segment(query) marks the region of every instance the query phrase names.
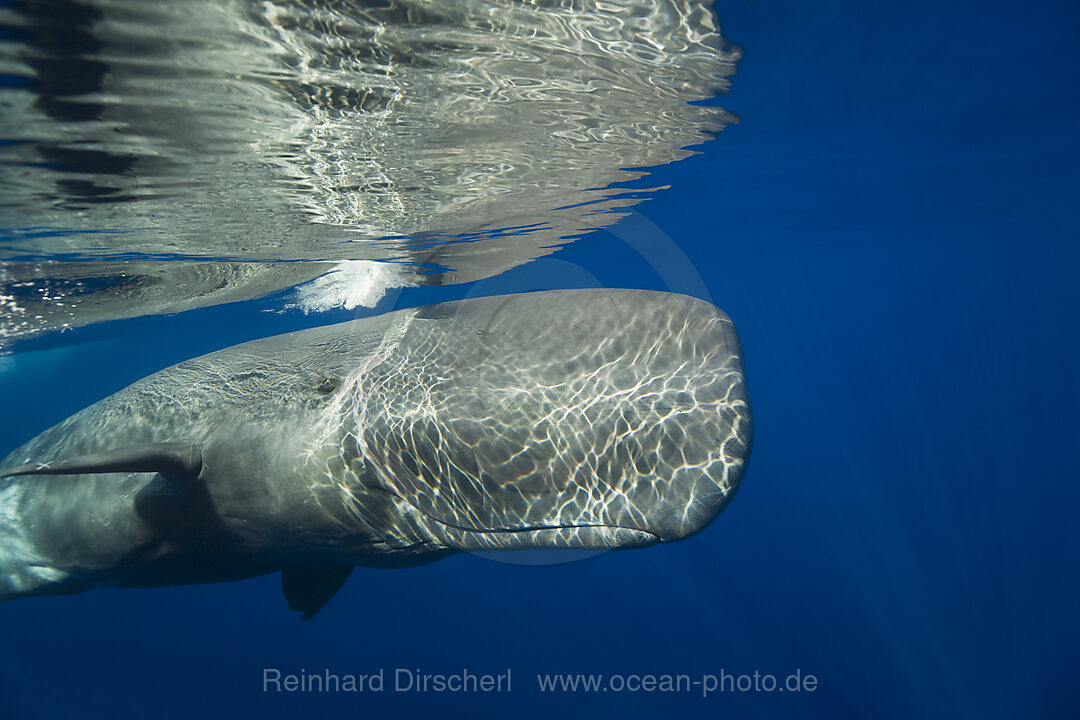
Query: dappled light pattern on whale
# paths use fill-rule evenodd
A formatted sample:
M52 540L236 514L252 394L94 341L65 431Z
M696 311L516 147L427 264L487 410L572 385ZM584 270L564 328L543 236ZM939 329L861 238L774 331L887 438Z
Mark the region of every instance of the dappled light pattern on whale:
M367 512L366 493L390 493L435 530L433 541L468 550L526 547L543 535L547 547L613 547L677 539L697 531L731 499L743 471L750 443L750 413L737 342L730 320L706 303L674 295L668 304L643 310L630 307L634 292L595 295L586 309L575 304L575 295L509 296L405 312L395 319L369 359L346 381L326 427L332 431L313 446L312 456L324 463L323 484L337 488L353 511L349 523ZM590 341L567 346L565 337L588 337Z

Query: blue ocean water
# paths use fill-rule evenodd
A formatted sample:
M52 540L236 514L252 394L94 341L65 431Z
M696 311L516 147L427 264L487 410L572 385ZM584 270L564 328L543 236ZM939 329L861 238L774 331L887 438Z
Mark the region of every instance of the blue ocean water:
M253 716L688 717L1070 718L1080 716L1080 647L1077 504L1078 308L1078 111L1080 8L1065 1L918 3L719 2L725 36L743 48L738 74L721 104L742 118L690 158L654 169L640 187L670 185L622 224L577 241L558 253L477 284L405 289L384 299L378 311L481 294L574 285L668 289L708 296L733 318L742 336L755 414L755 447L747 476L733 503L707 531L683 542L552 565L519 565L463 555L410 570L357 570L339 595L310 623L298 622L281 597L277 576L206 587L104 591L0 605L0 718ZM253 338L356 316L356 312L273 314L257 300L168 318L125 321L80 331L87 342L11 355L0 379L0 436L5 451L106 394L174 362ZM775 691L540 692L537 674L749 676L814 676L814 689ZM291 673L387 674L384 692L338 693L263 692L265 668ZM510 693L393 692L396 669L426 673L512 673Z

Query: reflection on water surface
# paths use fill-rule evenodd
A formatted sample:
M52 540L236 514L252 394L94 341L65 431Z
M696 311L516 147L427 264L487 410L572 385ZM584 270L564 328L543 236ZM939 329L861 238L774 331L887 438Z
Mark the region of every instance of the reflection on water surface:
M734 72L737 50L723 43L712 7L702 3L652 0L503 2L395 0L383 3L219 1L72 0L48 3L16 3L0 11L0 285L0 338L132 315L178 310L253 297L315 279L346 261L392 261L392 273L355 264L344 266L353 276L386 286L408 282L461 282L486 277L549 252L580 233L618 220L619 210L650 194L612 186L642 176L641 168L679 160L733 119L723 109L687 104L716 96Z

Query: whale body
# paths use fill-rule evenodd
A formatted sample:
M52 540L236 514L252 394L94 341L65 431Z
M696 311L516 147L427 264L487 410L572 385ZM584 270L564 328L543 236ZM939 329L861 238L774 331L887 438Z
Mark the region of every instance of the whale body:
M280 571L289 605L309 619L340 589L354 567L409 567L458 552L558 548L595 549L638 548L688 537L707 527L732 499L745 472L751 446L752 422L740 344L731 320L713 304L685 296L650 291L593 289L536 292L442 303L254 341L186 361L139 380L38 435L0 463L0 599L78 592L100 586L144 587L237 580Z

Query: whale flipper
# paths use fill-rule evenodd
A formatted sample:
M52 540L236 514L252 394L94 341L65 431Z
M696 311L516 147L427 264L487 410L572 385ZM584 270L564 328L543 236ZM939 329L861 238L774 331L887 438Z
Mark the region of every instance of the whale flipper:
M198 445L187 443L155 443L106 451L84 456L41 463L33 463L0 471L0 477L27 475L54 475L132 472L156 472L169 479L197 479L202 468L202 456Z
M341 589L353 570L353 566L333 565L306 565L285 567L281 572L282 589L291 609L302 612L301 620L311 620L320 609Z

